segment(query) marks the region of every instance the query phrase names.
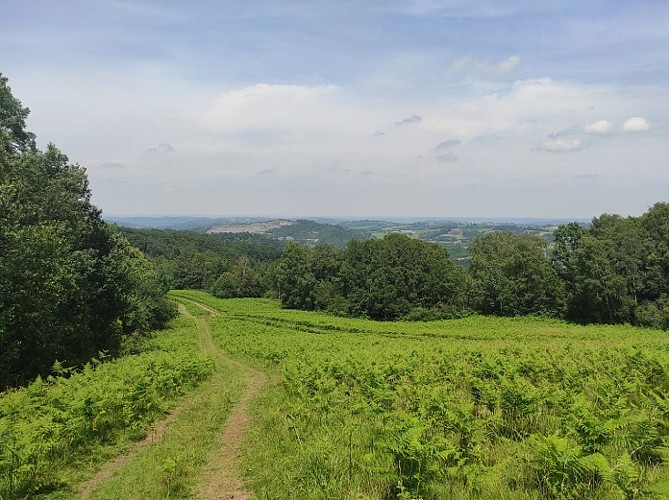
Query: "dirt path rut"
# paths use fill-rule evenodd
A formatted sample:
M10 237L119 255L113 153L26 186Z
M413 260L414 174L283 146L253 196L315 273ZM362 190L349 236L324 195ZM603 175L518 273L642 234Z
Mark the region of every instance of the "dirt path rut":
M219 436L220 449L211 459L196 497L201 500L244 500L252 498L251 493L244 489L241 477L239 450L250 421L249 409L253 399L267 381L267 375L225 355L214 345L218 359L227 364L231 364L247 375L247 385L242 396L235 406ZM198 329L208 333L206 337L213 343L209 323L204 319L196 318ZM194 301L190 302L210 312L216 312Z

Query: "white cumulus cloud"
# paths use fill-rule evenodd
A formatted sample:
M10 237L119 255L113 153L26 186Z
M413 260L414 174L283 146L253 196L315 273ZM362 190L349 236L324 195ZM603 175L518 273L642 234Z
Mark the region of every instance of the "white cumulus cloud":
M600 120L593 123L583 126L583 132L587 134L602 135L612 134L615 128L613 123L608 120Z
M649 122L645 118L641 117L632 117L625 121L623 125L623 130L626 132L645 132L650 130L651 126Z
M330 85L316 86L257 84L228 91L218 96L209 109L208 122L213 128L221 132L237 132L245 130L322 130L334 122L339 123L353 118L337 101L339 89Z

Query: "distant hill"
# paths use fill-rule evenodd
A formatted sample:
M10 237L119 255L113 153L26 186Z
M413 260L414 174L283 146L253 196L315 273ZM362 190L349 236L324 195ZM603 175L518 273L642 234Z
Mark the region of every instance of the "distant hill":
M205 233L214 225L239 224L244 224L268 220L265 218L257 217L237 217L221 218L186 216L105 216L104 219L124 227L128 227L154 229L164 229L187 230Z
M207 230L207 234L235 233L263 234L270 238L283 241L295 241L310 246L314 246L325 243L342 249L351 239L367 239L371 237L371 232L359 229L348 229L336 224L315 222L310 220L297 220L278 219L259 222L239 223L232 223L216 225Z
M351 220L320 218L312 220L258 217L231 217L225 218L176 216L178 217L110 217L106 219L125 227L186 230L202 233L224 235L257 235L284 242L294 241L310 246L328 244L342 249L352 239L380 238L387 234L402 233L412 237L436 243L449 250L452 257L464 264L469 256L468 245L477 235L492 231L501 231L516 234L533 234L543 237L549 244L553 242L553 230L559 225L570 221L563 219L480 219L472 218L438 219L434 218L422 220L413 218L384 220ZM579 220L582 225L587 225L587 221Z
M217 234L246 234L261 235L271 239L282 241L295 241L310 246L315 246L321 244L327 244L340 248L344 248L351 239L366 239L372 236L370 232L363 229L349 229L333 223L322 223L306 220L271 219L259 217L241 217L219 218L197 217L120 217L110 216L105 219L120 226L139 229L165 229L200 232L212 235Z

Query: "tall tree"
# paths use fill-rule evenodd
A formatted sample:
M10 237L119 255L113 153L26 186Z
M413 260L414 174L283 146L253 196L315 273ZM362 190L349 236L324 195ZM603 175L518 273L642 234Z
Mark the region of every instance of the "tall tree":
M380 240L369 240L362 242L351 241L346 251L341 273L342 288L352 314L387 320L394 319L405 315L415 308L431 308L439 306L462 307L462 296L464 292L464 278L462 270L456 267L449 257L448 251L436 245L399 234L392 234Z
M477 237L470 245L471 259L469 269L476 285L478 307L483 313L507 316L530 314L539 314L557 316L561 315L563 307L562 299L563 291L561 284L545 253L547 244L542 238L529 235L516 235L499 232L491 232Z
M311 310L315 308L315 291L317 280L311 267L311 250L299 244L292 242L285 247L282 256L276 267L276 284L282 304L288 308Z
M125 240L102 221L100 211L92 205L88 181L83 168L69 163L68 158L51 144L42 152L35 145L34 136L25 130L25 121L28 111L12 95L5 78L0 77L0 388L26 380L38 374L47 373L56 359L71 364L82 363L101 350L115 350L131 316L140 318L142 308L149 315L170 315L171 310L155 283L148 278L150 271L141 255L135 255ZM133 321L136 328L147 328L155 323L145 313L143 321Z

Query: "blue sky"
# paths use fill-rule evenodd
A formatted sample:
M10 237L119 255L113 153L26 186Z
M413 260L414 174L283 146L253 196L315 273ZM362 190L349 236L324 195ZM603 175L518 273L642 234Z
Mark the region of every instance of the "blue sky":
M0 19L0 71L9 78L14 94L33 111L28 123L43 145L51 141L88 170L95 203L107 214L350 216L593 217L604 212L637 215L669 194L669 2L656 0L622 1L472 1L460 0L366 1L269 1L25 0L4 5Z

